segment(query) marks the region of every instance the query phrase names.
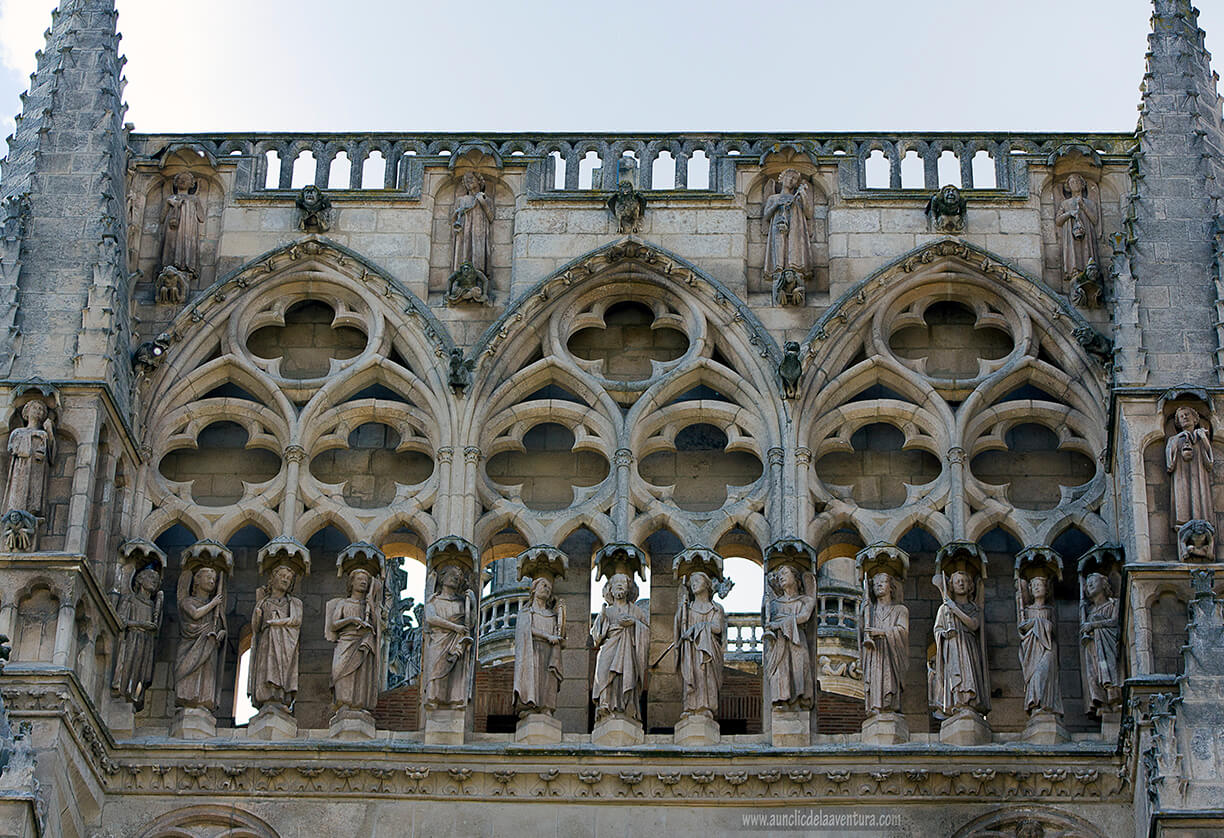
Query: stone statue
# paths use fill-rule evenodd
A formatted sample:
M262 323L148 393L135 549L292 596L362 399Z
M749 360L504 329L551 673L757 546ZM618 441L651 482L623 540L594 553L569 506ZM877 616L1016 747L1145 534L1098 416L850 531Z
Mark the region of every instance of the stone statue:
M37 517L45 511L45 496L50 469L55 453L54 425L48 414L48 406L41 400L36 398L29 401L22 407L21 415L26 424L12 431L8 439L8 449L10 460L4 507L4 511L20 510Z
M463 348L455 347L450 350L448 382L453 392L457 395L462 395L472 381L472 372L476 365L475 359L464 359Z
M36 548L38 518L23 510L9 509L0 519L3 535L3 547L6 552L33 552Z
M936 650L930 705L937 718L946 719L968 712L984 714L990 710L990 699L987 687L982 629L983 609L983 590L965 570L956 570L946 582L944 573L936 577L937 582L944 600L937 613L934 629Z
M488 291L489 282L486 275L477 269L470 262L465 262L448 278L448 287L444 300L449 306L468 302L480 304L490 304L492 301Z
M1178 530L1177 536L1178 550L1178 560L1182 562L1193 562L1198 561L1209 562L1214 560L1215 554L1214 540L1215 528L1209 521L1198 519L1192 519L1181 526Z
M1058 643L1054 607L1050 599L1050 579L1043 575L1034 575L1027 580L1019 578L1016 585L1017 627L1020 639L1019 655L1025 686L1025 710L1030 714L1045 712L1062 715L1064 711L1059 679Z
M1120 710L1122 682L1119 670L1119 642L1120 636L1118 600L1112 596L1108 579L1101 573L1090 573L1083 581L1083 599L1081 603L1080 640L1085 695L1088 712L1097 715Z
M1099 223L1099 206L1088 195L1086 182L1080 174L1071 174L1061 188L1064 198L1059 205L1055 220L1060 233L1063 271L1064 278L1074 284L1077 294L1077 303L1095 305L1100 292ZM1096 289L1088 294L1080 289Z
M763 636L767 641L764 660L765 672L773 705L784 710L810 710L815 704L815 619L816 603L815 574L807 573L801 578L798 570L790 565L783 565L767 576L769 592Z
M623 179L618 183L617 190L608 200L607 206L618 225L618 232L622 234L639 232L646 207L646 201L642 193L635 189L631 180Z
M217 704L217 677L219 653L226 636L224 583L215 567L198 567L193 573L181 573L178 584L177 599L180 622L180 637L174 668L176 702L179 707L197 707L215 711Z
M161 587L161 573L156 566L150 565L137 572L131 580L130 590L120 598L118 609L120 635L112 684L113 691L134 705L137 711L143 707L145 694L153 680L155 647L162 622L164 597Z
M301 189L296 200L296 206L299 211L299 229L308 233L323 233L329 231L332 220L332 202L316 185L307 185Z
M882 570L872 575L868 589L868 600L863 613L861 664L864 682L866 711L869 716L900 711L903 686L909 663L909 610L900 600L901 582L891 574Z
M325 608L324 638L336 644L333 654L331 674L334 710L372 711L377 704L379 679L380 630L377 595L371 573L360 567L349 572L346 582L347 597L330 599Z
M778 367L778 374L782 384L783 394L784 399L792 399L797 397L799 384L802 374L802 362L800 356L800 344L794 340L785 342L783 358Z
M767 239L763 272L766 279L772 283L774 305L802 305L805 297L805 283L812 276L813 268L810 239L813 204L810 187L796 169L785 169L776 182L771 179L766 185L766 195L762 209L762 223Z
M159 279L168 272L174 272L191 277L199 277L199 244L205 217L203 205L197 195L199 185L195 176L190 172L183 171L174 176L172 183L172 194L165 199L160 218L162 236L161 259ZM159 302L162 293L159 288Z
M1211 476L1214 457L1210 438L1206 429L1201 426L1199 413L1191 407L1182 406L1176 410L1174 421L1177 431L1168 438L1166 446L1166 466L1170 476L1171 491L1170 522L1175 531L1189 520L1214 521L1214 506L1211 495Z
M723 675L727 622L724 608L713 600L715 588L710 576L703 571L697 570L689 575L682 589L674 622L674 635L677 646L676 667L681 677L683 705L682 716L702 715L713 719L717 714Z
M960 189L952 185L945 185L934 195L930 198L926 206L926 212L930 217L935 230L944 233L961 233L965 231L966 220L967 202Z
M427 581L424 617L425 627L421 680L425 708L430 709L450 709L466 707L471 695L474 676L475 630L478 615L475 596L462 569L450 564L437 573L435 578Z
M604 588L605 603L593 623L591 635L597 654L592 697L597 702L596 722L612 716L626 717L636 721L640 720L640 698L646 686L649 633L648 616L635 604L639 590L631 577L624 573L614 573L608 580Z
M292 708L298 688L299 650L303 608L302 600L291 595L297 579L297 573L290 565L282 563L273 570L267 583L256 589L256 602L251 620L250 671L248 685L248 692L255 707L260 708L269 703L277 704L287 710Z
M565 610L563 601L554 597L552 580L544 575L531 580L528 601L518 611L515 634L514 701L517 712L521 715L538 713L551 714L555 711L559 689L562 680L561 655L565 639Z
M492 243L492 224L494 216L492 202L485 192L485 180L480 174L469 171L462 176L462 194L457 195L451 215L453 238L452 270L456 276L464 265L469 265L487 286L487 276L490 270Z
M132 360L133 371L140 377L147 377L156 371L164 360L170 345L170 337L163 332L152 340L142 342L133 353Z

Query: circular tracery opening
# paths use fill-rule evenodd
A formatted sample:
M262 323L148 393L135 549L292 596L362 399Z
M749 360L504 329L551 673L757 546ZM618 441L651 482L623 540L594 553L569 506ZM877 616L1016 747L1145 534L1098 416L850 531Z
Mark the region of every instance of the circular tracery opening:
M653 373L652 361L668 362L681 358L690 345L687 336L675 329L668 327L652 328L655 318L654 310L636 300L614 303L603 313L605 326L580 329L570 337L567 344L569 351L578 358L589 361L603 361L602 374L607 378L619 381L635 381L649 378Z

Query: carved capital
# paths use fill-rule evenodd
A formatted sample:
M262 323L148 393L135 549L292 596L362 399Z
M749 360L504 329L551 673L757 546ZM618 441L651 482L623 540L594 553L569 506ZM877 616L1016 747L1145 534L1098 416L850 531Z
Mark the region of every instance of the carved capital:
M306 457L306 451L302 446L295 444L291 444L284 449L284 458L287 462L294 463L300 463L304 461Z
M781 447L772 447L767 450L767 455L770 466L779 466L783 465L785 452Z
M796 461L799 466L808 466L812 461L812 452L810 448L804 447L800 447L796 449Z
M958 446L949 449L946 454L946 458L949 464L960 465L964 463L966 459L966 453L964 449Z
M453 447L442 447L437 449L436 456L439 463L448 463L452 462L454 451Z
M482 453L478 447L472 446L467 446L464 450L464 454L465 462L469 464L475 464L479 462L482 456Z
M632 465L634 459L633 452L627 448L619 448L614 453L614 462L617 467L628 467Z

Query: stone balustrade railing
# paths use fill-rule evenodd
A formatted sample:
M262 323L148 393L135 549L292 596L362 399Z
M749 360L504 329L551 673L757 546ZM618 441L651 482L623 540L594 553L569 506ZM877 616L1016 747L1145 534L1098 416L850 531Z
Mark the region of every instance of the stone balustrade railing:
M410 136L382 132L377 134L291 134L131 135L129 140L136 155L152 156L172 147L189 146L219 162L235 157L240 168L237 188L244 193L284 192L310 183L329 191L360 192L363 198L419 196L424 163L445 164L471 153L482 155L498 167L527 166L527 187L534 197L614 189L628 165L640 190L666 190L674 196L733 193L737 163L756 163L771 153L808 155L814 161L839 165L839 187L843 194L866 192L879 197L908 190L933 190L949 182L964 189L991 190L1013 195L1027 194L1027 163L1033 159L1043 161L1068 146L1123 164L1135 141L1131 134L1074 135L1049 133L981 134L932 133L900 134L737 135L721 134L601 135L435 134Z

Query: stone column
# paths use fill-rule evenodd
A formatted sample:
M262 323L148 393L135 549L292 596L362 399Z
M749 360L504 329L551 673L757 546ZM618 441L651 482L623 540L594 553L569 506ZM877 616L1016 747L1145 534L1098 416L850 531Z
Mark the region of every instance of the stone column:
M952 528L953 538L961 538L965 535L967 504L964 491L964 470L966 458L966 453L963 448L956 446L949 449L946 455L946 459L949 465L950 488L947 512Z
M57 619L52 658L52 664L57 667L70 668L73 657L73 648L75 636L75 613L76 593L74 585L68 584L60 594L60 604Z
M478 582L479 553L475 545L457 536L448 536L432 543L426 551L427 580L425 595L425 620L422 643L422 671L418 682L422 701L424 721L424 742L428 745L444 745L463 744L467 727L467 712L470 708L475 674L478 665L476 632L479 619ZM449 657L452 671L445 679L446 683L437 696L431 695L429 683L434 655ZM466 643L453 632L430 627L431 615L435 614L448 622L467 626ZM461 575L456 591L466 605L459 605L445 592L445 576L456 571Z
M616 470L616 498L612 517L616 533L624 535L628 531L629 513L629 494L630 472L634 459L632 451L626 448L616 449L614 456L614 463Z
M815 550L801 539L779 539L766 548L766 593L763 682L763 694L768 697L771 741L775 747L801 747L809 745L816 722L817 684L817 591Z
M282 505L282 532L289 533L294 532L294 525L300 515L298 502L300 467L306 456L306 451L301 445L291 444L284 449L284 456L287 466L285 489L285 495Z
M294 594L310 571L310 555L306 547L287 534L270 540L258 553L258 565L261 575L268 577L268 582L257 591L255 608L259 618L257 626L254 616L249 667L249 691L257 712L248 725L248 737L269 740L285 740L295 738L299 729L293 713L293 700L296 695L298 680L298 661L303 605L302 600ZM279 573L290 585L283 598L275 595L272 576ZM265 697L256 680L271 682L282 695L277 697ZM286 660L267 652L273 642L293 650ZM296 615L299 625L277 625L269 621L291 619ZM295 473L297 463L290 465ZM286 572L293 575L290 583ZM296 508L296 496L291 505Z

